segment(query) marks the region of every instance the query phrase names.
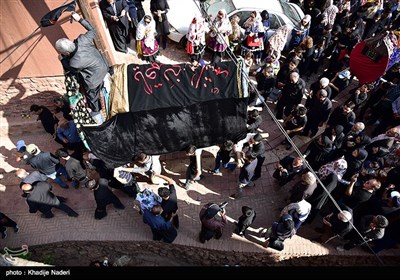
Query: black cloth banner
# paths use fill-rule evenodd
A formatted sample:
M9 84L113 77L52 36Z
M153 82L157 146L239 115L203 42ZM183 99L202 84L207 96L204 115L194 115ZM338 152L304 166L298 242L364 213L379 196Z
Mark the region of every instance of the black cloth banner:
M172 107L133 113L133 112L118 114L98 127L82 127L88 144L94 154L105 162L108 168L114 168L130 162L133 156L141 151L150 154L161 154L185 150L191 143L200 148L215 145L230 139L236 142L246 136L247 98L228 98L196 103L185 107Z
M196 103L213 100L239 97L238 86L238 72L235 62L229 61L192 69L190 64L163 64L155 63L142 65L132 64L128 65L127 72L130 112L136 112L162 108L191 106Z
M57 21L63 12L69 11L70 12L75 11L76 1L71 2L71 3L64 5L49 12L45 15L42 18L40 22L41 23L41 27L46 27L54 25Z

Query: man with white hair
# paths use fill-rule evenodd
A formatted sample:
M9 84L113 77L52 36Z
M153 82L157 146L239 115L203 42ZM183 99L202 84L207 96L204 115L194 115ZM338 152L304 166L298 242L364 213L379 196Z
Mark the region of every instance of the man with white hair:
M87 100L88 106L92 110L91 114L93 118L97 123L101 123L102 121L101 107L99 97L99 93L103 85L103 80L108 71L108 66L105 60L95 46L93 42L96 36L96 32L92 25L86 20L81 18L78 14L73 12L71 16L75 21L77 21L88 31L84 34L79 35L74 41L64 38L58 39L55 45L57 51L61 54L60 59L65 71L78 75L86 91L85 95Z

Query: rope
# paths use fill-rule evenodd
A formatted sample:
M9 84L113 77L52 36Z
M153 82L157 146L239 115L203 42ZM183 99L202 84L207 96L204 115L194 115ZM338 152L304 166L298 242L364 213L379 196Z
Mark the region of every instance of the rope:
M281 124L277 119L268 105L265 100L261 102L264 104L267 111L270 116L281 132L285 137L287 142L291 145L296 153L303 161L308 170L314 175L317 181L324 191L328 196L333 203L336 208L340 211L342 210L320 179L316 173L305 158L302 153L289 136L286 131ZM200 7L195 0L193 0L212 30L221 38L219 39L224 39L224 37L212 23L207 14L207 11L204 3L200 3ZM352 227L362 239L368 247L378 260L381 265L385 264L378 255L374 252L365 239L351 221L348 221ZM248 74L242 71L242 75L243 74L250 88L256 93L256 97L260 99L261 95L256 87L250 80ZM231 49L228 46L225 51L228 55L236 64L238 67L238 59ZM271 145L267 141L268 145L274 150Z

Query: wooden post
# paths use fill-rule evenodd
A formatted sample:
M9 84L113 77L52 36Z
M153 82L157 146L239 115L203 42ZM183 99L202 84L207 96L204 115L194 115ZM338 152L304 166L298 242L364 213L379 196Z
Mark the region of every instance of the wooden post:
M100 15L98 1L92 0L77 0L78 4L82 14L84 18L88 20L93 25L96 30L96 35L95 44L98 49L106 59L110 66L115 64L115 60L112 50L111 52L113 46L110 46L105 33L104 24L100 24L103 19L98 16Z

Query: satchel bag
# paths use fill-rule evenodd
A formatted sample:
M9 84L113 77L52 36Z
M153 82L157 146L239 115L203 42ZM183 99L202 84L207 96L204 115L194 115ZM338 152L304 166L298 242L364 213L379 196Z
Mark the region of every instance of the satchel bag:
M254 37L256 36L247 36L247 43L248 47L257 47L261 46L262 42L263 41L259 38Z

